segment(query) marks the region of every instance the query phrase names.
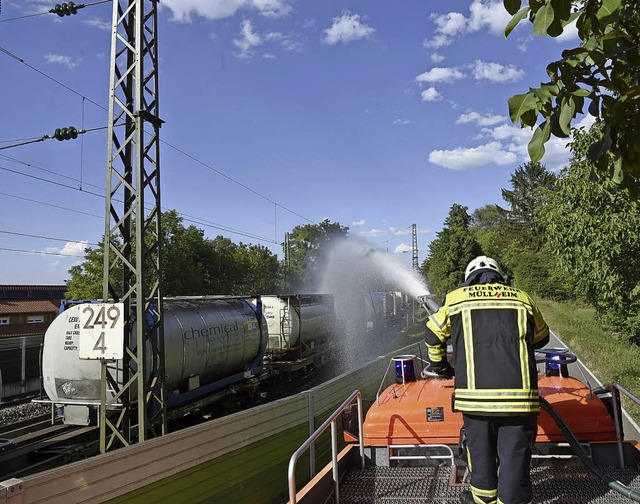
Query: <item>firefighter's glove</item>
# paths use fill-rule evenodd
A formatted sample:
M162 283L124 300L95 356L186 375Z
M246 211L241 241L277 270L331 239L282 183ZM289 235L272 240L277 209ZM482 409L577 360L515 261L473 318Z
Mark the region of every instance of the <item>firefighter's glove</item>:
M448 361L443 359L442 361L438 362L431 362L431 370L435 373L441 378L445 379L449 379L453 377L455 373L453 368L448 362Z

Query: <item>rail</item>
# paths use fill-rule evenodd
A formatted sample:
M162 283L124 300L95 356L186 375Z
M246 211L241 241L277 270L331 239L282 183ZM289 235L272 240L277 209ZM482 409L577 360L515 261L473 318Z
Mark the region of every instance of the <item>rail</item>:
M316 440L330 425L331 427L331 437L332 459L333 478L335 486L335 503L339 504L339 480L337 454L337 430L336 421L338 416L352 403L354 399L357 399L358 416L358 431L359 447L362 467L364 468L364 448L362 432L363 417L362 412L362 395L359 390L355 390L323 424L295 451L290 460L288 470L289 504L296 504L296 487L295 474L297 463L299 458Z
M634 395L619 384L615 383L611 385L611 391L613 406L613 413L616 430L616 435L620 467L623 468L625 467L623 444L623 437L622 421L620 417L621 408L620 397L620 392L621 392L634 402L640 405L640 400Z

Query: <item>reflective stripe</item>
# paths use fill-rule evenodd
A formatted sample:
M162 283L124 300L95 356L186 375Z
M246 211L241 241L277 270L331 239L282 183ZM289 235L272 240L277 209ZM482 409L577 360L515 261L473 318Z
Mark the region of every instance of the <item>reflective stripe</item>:
M522 383L523 385L523 389L527 389L531 388L528 362L527 343L526 339L527 329L527 314L525 310L519 309L518 312L519 345L520 362Z
M508 301L498 301L493 299L484 300L471 302L469 301L455 305L450 308L449 314L452 315L456 314L463 310L470 309L518 309L525 308L528 314L533 315L533 310L529 305L523 302L510 300Z
M533 389L529 390L513 389L456 389L455 394L456 398L485 400L490 399L500 400L505 399L516 399L514 400L529 399L538 400L539 395L537 390Z
M498 489L487 490L478 488L473 486L474 485L470 485L471 492L479 496L484 497L493 498L497 498L498 493Z
M464 310L462 313L462 318L464 337L466 360L467 382L467 386L472 389L476 387L475 380L475 355L473 349L473 332L471 320L471 310Z
M480 412L521 413L532 413L540 411L539 403L537 401L525 402L527 401L517 402L494 403L488 402L488 403L468 401L460 401L456 396L454 408L460 411L473 413L476 412Z

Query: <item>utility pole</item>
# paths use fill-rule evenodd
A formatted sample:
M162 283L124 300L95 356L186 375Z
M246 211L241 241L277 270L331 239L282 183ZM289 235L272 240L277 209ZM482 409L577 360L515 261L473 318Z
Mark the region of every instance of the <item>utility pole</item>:
M113 0L106 198L104 256L103 298L124 304L124 358L120 361L102 361L100 429L101 451L105 452L117 441L126 446L166 432L166 419L163 305L161 286L161 228L159 131L161 124L158 108L157 0ZM119 412L115 418L107 412Z
M412 224L412 265L413 269L417 271L419 267L418 245L417 242L417 228L416 224Z

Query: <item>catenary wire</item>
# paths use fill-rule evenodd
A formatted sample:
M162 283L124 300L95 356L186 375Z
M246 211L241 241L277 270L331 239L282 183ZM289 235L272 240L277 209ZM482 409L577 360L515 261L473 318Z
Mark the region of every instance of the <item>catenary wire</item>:
M52 237L41 235L37 235L25 233L16 232L4 230L0 230L0 233L18 236L49 240L54 241L67 242L82 243L86 243L87 245L100 246L101 244L96 243L83 240L75 240L59 238Z
M44 15L52 13L49 9L49 11L14 17L12 18L8 18L0 20L0 23L25 19L27 18L31 18ZM98 5L104 3L110 3L114 0L100 0L92 3L82 4L78 4L77 7L88 7Z
M263 194L247 186L218 170L209 164L202 161L194 156L164 140L160 139L160 143L165 145L173 149L186 157L216 173L234 183L286 211L310 223L314 222L313 221L292 210L287 207L280 204L269 198ZM0 46L0 52L2 52L59 85L76 95L88 101L103 110L108 111L106 107L85 96L66 85L29 64L23 59L19 57L10 51Z
M104 219L104 216L90 213L79 210L61 206L36 200L7 193L3 192L0 192L0 195L17 199L45 206L59 209L72 212L78 214L85 215L98 218L100 219Z
M250 233L217 223L179 212L185 221L199 224L222 231L273 244L278 244L280 243L271 239ZM99 197L105 199L105 194L96 193L91 191L87 191L81 188L39 177L5 167L0 166L0 169L5 171L62 187L68 189L79 191L83 193ZM26 198L19 198L28 201L43 204L44 203ZM4 195L18 198L17 197L6 193L0 193L0 195ZM76 181L78 180L71 177L64 177ZM45 170L51 173L56 173L49 170ZM75 211L76 210L66 209L67 210ZM96 216L101 218L101 216Z
M53 255L67 257L77 258L81 259L85 257L83 256L75 255L71 254L67 254L52 252L39 251L20 249L16 249L10 248L0 247L0 250L5 251L25 253L33 254L46 255Z

